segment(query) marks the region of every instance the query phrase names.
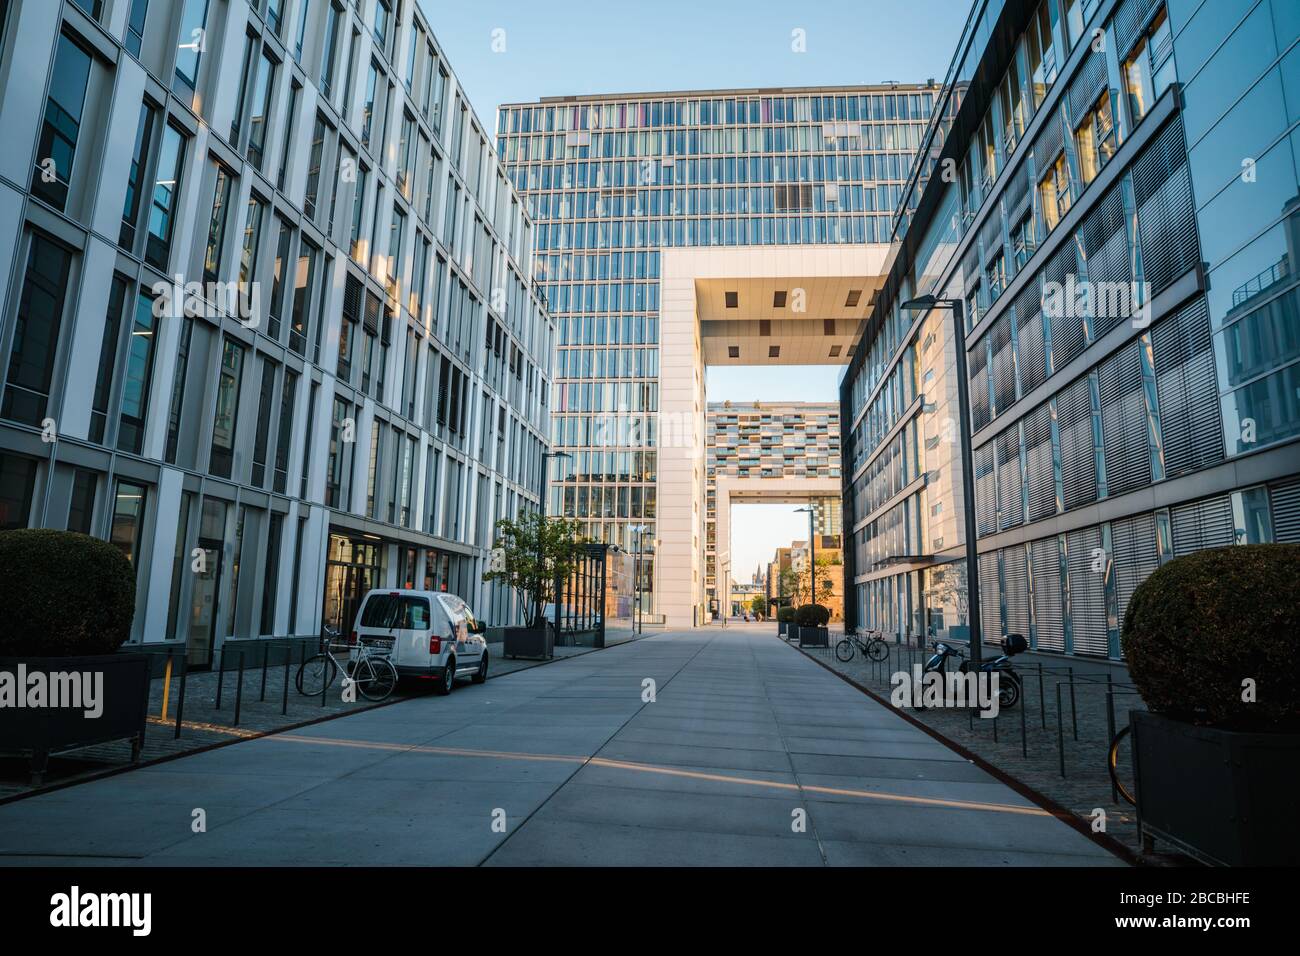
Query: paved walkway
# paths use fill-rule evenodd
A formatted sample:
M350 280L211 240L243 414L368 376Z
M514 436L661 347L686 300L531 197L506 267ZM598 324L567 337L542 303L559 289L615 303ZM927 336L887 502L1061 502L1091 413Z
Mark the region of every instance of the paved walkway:
M670 633L457 689L450 698L425 697L250 741L0 806L0 863L223 865L289 864L532 865L545 864L694 865L1121 865L1110 854L782 642L765 626ZM207 832L194 833L192 823L201 808ZM644 701L646 680L654 681L655 701Z

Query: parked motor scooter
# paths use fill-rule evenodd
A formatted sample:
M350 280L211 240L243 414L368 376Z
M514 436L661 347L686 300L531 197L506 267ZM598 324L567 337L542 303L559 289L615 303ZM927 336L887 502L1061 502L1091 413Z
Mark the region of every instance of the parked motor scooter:
M980 660L977 671L998 674L998 696L1000 709L1010 709L1016 706L1022 694L1023 681L1011 664L1011 658L1027 650L1028 643L1022 634L1011 634L1002 642L1003 654L992 660ZM925 662L924 673L943 671L948 657L955 657L960 660L959 669L960 673L969 673L972 663L961 649L945 642L934 642L935 653Z

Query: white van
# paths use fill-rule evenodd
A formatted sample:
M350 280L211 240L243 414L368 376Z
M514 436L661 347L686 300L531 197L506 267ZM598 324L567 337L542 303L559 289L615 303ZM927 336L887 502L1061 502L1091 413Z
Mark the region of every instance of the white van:
M369 591L363 600L349 642L354 646L363 645L389 658L401 677L435 681L434 689L437 694L450 694L457 677L470 677L474 683L483 683L487 678L488 658L484 625L476 619L465 601L450 593L397 589Z

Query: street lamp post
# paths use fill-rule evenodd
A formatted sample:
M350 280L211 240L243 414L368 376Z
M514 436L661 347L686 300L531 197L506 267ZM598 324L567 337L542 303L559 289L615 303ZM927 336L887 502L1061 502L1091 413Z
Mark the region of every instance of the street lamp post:
M816 590L814 520L815 510L811 504L806 508L796 509L797 514L805 512L809 514L810 579L810 598L809 603L816 604Z
M548 509L549 460L553 458L558 459L567 459L572 457L566 452L543 451L541 457L542 468L540 496L540 519L538 531L537 554L538 579L534 594L533 627L544 626L542 619L542 600L544 553L543 543Z
M634 624L633 633L640 633L642 600L642 593L640 573L640 561L642 546L642 536L647 527L643 525L631 526L629 530L634 533L636 537L634 551L634 589L635 601Z
M900 308L911 311L928 311L934 309L950 309L953 314L957 385L960 452L963 479L962 484L967 577L968 623L970 634L970 659L978 663L982 658L982 634L980 605L972 442L972 434L969 409L969 394L964 303L959 299L940 299L930 294L903 302Z

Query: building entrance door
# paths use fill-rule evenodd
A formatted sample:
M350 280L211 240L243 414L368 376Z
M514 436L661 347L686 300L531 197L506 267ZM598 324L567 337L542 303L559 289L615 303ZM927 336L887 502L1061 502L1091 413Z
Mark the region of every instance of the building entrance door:
M198 547L202 553L202 570L195 573L192 594L192 601L189 630L187 640L187 668L192 669L208 669L212 665L216 623L217 597L220 592L222 542L200 537Z

